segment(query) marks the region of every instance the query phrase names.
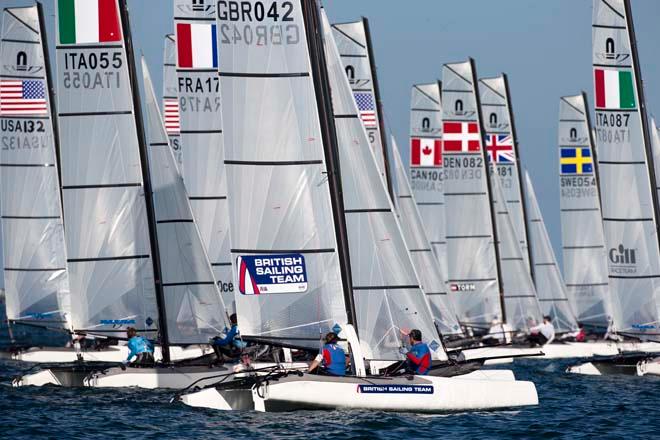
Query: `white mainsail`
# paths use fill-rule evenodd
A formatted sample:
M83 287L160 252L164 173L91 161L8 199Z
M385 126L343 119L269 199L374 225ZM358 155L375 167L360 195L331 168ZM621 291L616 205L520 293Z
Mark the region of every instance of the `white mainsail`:
M135 79L133 60L129 55L130 44L125 1L104 1L102 14L92 8L78 8L80 4L71 0L57 0L57 28L58 108L60 124L62 188L66 229L66 244L71 290L76 297L72 302L72 324L77 331L116 335L123 333L127 326L136 327L148 337L155 337L159 326L153 255L155 247L150 237L149 218L151 209L146 198L148 173L145 168L140 125L136 111L137 93L132 84ZM91 30L80 23L97 23L103 17L103 27Z
M543 314L551 316L553 325L557 331L563 333L576 330L577 326L576 318L568 298L567 291L552 246L537 200L529 173L525 172L525 192L528 199L529 215L530 247L531 247L536 290L538 298Z
M485 144L488 160L491 170L499 176L501 187L516 236L522 250L522 256L528 273L532 274L526 219L526 209L520 171L520 157L510 99L510 93L506 73L496 77L479 79L480 99L486 140Z
M586 96L585 94L561 97L559 112L558 142L561 227L564 275L568 296L578 321L601 330L607 329L612 312L608 274L608 261L601 210L600 197L592 134ZM585 161L579 168L575 162L579 149L581 159Z
M654 170L656 178L656 188L660 198L660 185L658 185L657 180L658 176L660 176L660 129L656 125L655 118L651 118L650 122L651 140L652 154L654 166Z
M215 21L216 9L215 2L192 2L188 0L174 0L174 23L176 30L178 88L182 152L182 171L195 217L209 256L217 282L226 304L231 305L234 300L234 288L230 257L229 220L224 160L220 90L220 79L218 75L218 39L224 38ZM245 122L251 124L255 118L247 116Z
M497 254L495 243L494 217L490 200L488 175L482 144L482 131L476 91L476 78L472 61L443 65L442 90L443 116L443 155L446 231L449 293L460 321L466 325L488 328L494 319L502 320L503 309Z
M223 102L224 135L233 265L237 273L236 305L242 334L294 346L318 348L320 335L348 322L347 286L342 283L346 264L340 261L345 253L339 240L338 211L334 210L332 200L338 175L328 173L327 159L331 158L329 140L322 129L317 98L323 91L313 75L301 1L295 0L290 9L273 2L274 11L290 19L277 44L268 37L260 44L232 37L219 39L221 91ZM279 271L300 270L304 272L298 283L282 283L256 275L256 264L271 263ZM218 27L253 29L254 23L241 19L231 21L226 9L218 10Z
M3 9L0 48L0 131L4 145L0 152L1 181L0 186L0 210L2 217L2 247L4 259L4 280L7 318L12 321L25 321L50 327L70 328L70 295L65 248L56 145L57 137L57 123L53 119L50 69L45 48L46 41L41 6Z
M617 331L646 339L660 335L658 328L660 321L660 253L657 228L658 203L654 177L648 125L636 49L629 0L593 0L593 26L592 26L596 121L596 137L604 228L609 260L609 282L613 297L613 318Z
M442 159L442 120L441 87L440 81L426 84L417 84L412 86L411 95L410 130L410 167L409 171L411 188L428 238L441 266L442 272L446 277L448 272L445 233L445 222Z
M175 35L169 34L164 37L163 88L163 111L164 121L170 145L175 155L175 156L180 173L182 170L182 147L180 133L181 128L180 115L180 107L178 93L178 76L176 68L176 44Z
M200 236L192 211L183 180L179 173L173 152L169 146L167 133L158 106L149 72L144 58L142 58L142 71L145 89L145 99L148 142L149 162L161 270L168 341L172 344L208 343L210 338L220 333L228 324L225 308Z
M395 198L397 211L403 235L416 271L429 304L438 329L444 335L459 335L463 333L452 306L448 299L445 281L446 277L425 233L417 203L410 186L403 162L395 140L392 136L391 142L394 173L393 176L396 182Z
M371 40L368 18L363 17L360 21L345 23L337 23L332 25L332 32L340 54L343 66L357 105L360 118L366 130L370 145L375 155L381 176L385 179L390 195L392 190L390 172L387 163L389 154L385 134L378 82L376 76L376 67Z
M528 330L532 326L541 322L542 318L541 308L538 301L536 288L523 258L524 249L520 246L510 212L502 188L501 179L493 172L490 176L491 180L492 200L495 217L501 273L501 283L503 291L503 298L505 310L504 314L506 323L516 330Z
M327 66L337 137L343 194L344 213L346 220L352 277L352 289L357 315L358 333L367 359L400 359L401 331L414 328L420 329L436 359L447 359L434 324L430 308L422 290L390 198L384 178L380 175L375 154L370 147L367 133L342 63L340 55L324 11L321 12Z

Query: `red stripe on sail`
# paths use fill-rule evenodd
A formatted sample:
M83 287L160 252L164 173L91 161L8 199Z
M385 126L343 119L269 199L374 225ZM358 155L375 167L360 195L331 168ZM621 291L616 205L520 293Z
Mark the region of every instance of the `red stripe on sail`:
M420 147L420 139L416 138L412 138L411 149L411 165L414 166L418 166L421 164Z
M597 108L606 108L605 78L605 70L596 69L594 75L595 73L595 84L596 104L595 104Z
M442 141L440 140L435 140L434 145L434 165L438 166L442 166L443 165L442 156Z
M176 37L177 40L178 66L185 68L192 68L193 66L192 41L190 24L182 23L178 23Z
M110 42L121 41L121 33L118 12L116 2L116 0L98 0L99 22L99 42Z

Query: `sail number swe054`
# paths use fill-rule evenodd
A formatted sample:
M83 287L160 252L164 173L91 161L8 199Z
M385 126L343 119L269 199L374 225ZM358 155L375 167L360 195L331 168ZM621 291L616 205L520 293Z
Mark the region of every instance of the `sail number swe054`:
M63 75L63 86L68 89L73 88L75 89L120 88L120 75L118 70L123 66L123 59L121 51L113 51L109 52L70 52L64 54L64 63L65 71Z
M271 45L291 45L298 44L301 40L299 26L293 22L294 3L290 1L253 2L243 1L231 1L219 0L217 4L217 18L221 23L219 27L222 44L239 44L264 46ZM241 22L241 24L229 24L225 22ZM251 24L255 22L265 24ZM271 21L275 24L266 24Z

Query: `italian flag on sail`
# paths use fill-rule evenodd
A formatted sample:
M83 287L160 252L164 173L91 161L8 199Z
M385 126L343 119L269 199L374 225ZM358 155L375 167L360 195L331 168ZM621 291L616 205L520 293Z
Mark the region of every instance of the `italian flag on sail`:
M628 71L605 69L595 69L595 78L594 76L596 99L596 108L623 109L633 109L636 107L633 83L632 72Z
M58 14L59 38L60 44L79 44L113 42L122 41L119 13L116 0L58 0Z

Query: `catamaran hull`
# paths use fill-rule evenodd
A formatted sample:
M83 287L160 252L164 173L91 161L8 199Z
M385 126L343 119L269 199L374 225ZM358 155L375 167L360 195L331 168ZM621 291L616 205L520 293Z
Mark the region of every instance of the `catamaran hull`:
M631 343L622 345L614 342L598 341L596 342L586 342L580 343L574 342L545 344L543 347L534 348L509 346L497 347L486 347L470 350L463 351L467 359L475 359L483 357L503 357L504 363L513 359L505 356L522 357L526 359L557 359L580 358L588 358L594 356L612 356L618 354L620 349L627 348L632 352L637 346ZM500 359L494 359L485 363L487 365L500 361ZM537 355L541 350L544 355Z
M37 363L69 363L79 361L78 354L73 348L31 348L26 350L16 352L11 355L11 359L18 361ZM88 362L120 362L126 359L129 353L127 346L112 346L101 350L85 350L80 352L82 360ZM189 347L170 347L170 356L173 361L196 358L208 353L212 350L206 347L198 346L191 346ZM162 358L160 348L156 346L154 355L157 360Z
M254 386L250 391L252 398L252 406L246 403L247 390L242 392L240 400L226 390L211 388L182 396L181 399L186 405L224 410L249 409L271 412L316 409L357 409L408 412L442 413L456 411L494 409L538 405L538 397L533 383L520 381L459 378L422 377L417 375L411 380L405 377L386 379L382 378L326 377L305 374L301 376L290 376ZM238 399L242 406L234 405Z
M636 369L636 374L639 376L649 375L653 375L660 376L660 358L651 359L645 360L638 362Z
M591 375L638 375L638 363L649 359L648 353L641 353L637 354L631 353L628 354L592 359L588 362L568 367L566 372L574 374Z

